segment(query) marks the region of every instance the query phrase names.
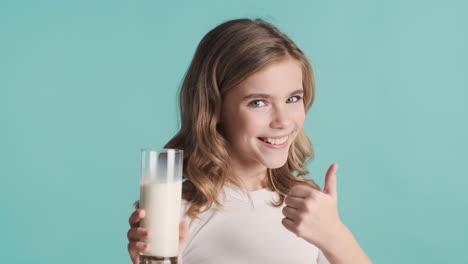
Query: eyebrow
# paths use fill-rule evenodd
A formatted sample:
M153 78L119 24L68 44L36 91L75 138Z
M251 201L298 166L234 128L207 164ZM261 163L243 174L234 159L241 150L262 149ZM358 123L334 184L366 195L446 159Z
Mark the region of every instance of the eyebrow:
M270 99L271 97L271 96L267 94L257 93L252 93L254 94L250 94L243 97L242 100L243 101L250 99L258 98L263 99ZM298 94L302 94L304 93L303 89L298 89L289 94L289 96L297 95Z

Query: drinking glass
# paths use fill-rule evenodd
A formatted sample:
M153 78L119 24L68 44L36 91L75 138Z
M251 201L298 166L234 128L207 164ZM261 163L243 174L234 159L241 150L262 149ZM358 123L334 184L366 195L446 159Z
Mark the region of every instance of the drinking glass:
M141 149L141 156L140 203L140 208L145 210L146 214L140 225L151 232L151 237L144 241L149 244L149 249L140 253L140 264L174 264L178 262L179 240L179 228L182 186L183 151L175 149Z

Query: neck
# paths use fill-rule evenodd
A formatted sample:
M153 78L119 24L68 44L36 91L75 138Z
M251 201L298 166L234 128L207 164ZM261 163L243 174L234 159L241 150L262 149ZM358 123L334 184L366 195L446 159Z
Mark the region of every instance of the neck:
M267 168L264 166L258 163L247 164L244 162L241 163L239 160L233 159L231 156L231 164L230 162L231 168L228 176L235 178L240 179L243 184L244 184L248 191L254 191L268 187L267 186Z

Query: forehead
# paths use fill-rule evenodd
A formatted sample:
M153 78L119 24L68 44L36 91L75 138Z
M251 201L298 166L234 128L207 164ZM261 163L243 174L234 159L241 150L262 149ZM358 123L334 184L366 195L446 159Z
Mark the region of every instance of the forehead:
M265 68L249 77L238 87L234 89L236 94L243 95L250 93L261 93L275 95L289 94L290 92L298 89L302 89L302 69L299 61L289 58L267 66Z

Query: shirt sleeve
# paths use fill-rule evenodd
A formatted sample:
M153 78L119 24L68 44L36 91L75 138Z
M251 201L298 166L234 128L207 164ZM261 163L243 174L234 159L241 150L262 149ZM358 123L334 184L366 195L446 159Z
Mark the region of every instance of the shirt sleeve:
M321 250L319 249L316 263L319 264L330 264L330 263L326 258Z

